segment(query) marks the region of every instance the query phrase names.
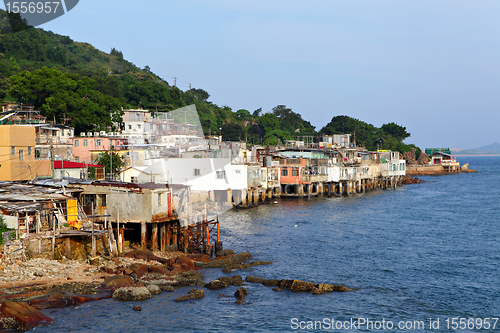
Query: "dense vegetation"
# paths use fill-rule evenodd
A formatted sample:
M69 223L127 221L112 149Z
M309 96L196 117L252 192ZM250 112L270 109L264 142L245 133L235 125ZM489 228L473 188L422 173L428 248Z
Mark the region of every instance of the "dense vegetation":
M319 131L300 115L284 105L279 105L265 112L261 109L251 111L243 109L233 111L229 106L218 106L209 101L210 94L202 89L180 90L150 71L149 65L141 69L125 59L121 51L111 48L109 55L86 43L75 42L69 37L26 26L17 14L8 14L0 9L0 100L32 104L51 120L61 121L66 118L77 132L109 128L121 115L120 108L142 108L162 112L166 112L195 103L205 134L222 134L225 140L245 140L252 143L273 145L302 136L315 136L319 134L356 133L356 142L370 149L390 149L406 152L412 148L401 141L410 136L403 127L393 123L385 124L380 128L346 116L337 116L326 126Z

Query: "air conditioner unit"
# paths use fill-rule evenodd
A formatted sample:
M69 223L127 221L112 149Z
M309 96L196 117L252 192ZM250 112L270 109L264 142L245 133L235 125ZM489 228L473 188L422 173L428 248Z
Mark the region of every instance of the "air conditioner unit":
M87 136L92 137L93 135L93 133L91 132L87 132Z
M100 131L100 136L107 136L105 131Z
M97 136L95 137L99 136L99 132L94 132L94 136Z
M80 136L84 137L87 135L85 134L87 133L83 132L79 134L81 135Z

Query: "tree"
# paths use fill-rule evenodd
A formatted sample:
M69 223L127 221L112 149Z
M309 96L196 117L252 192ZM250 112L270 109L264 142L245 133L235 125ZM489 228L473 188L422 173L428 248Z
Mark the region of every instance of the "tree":
M240 140L244 139L244 134L245 132L243 126L236 124L232 123L228 123L221 126L222 130L221 131L222 136L225 141L240 141ZM243 138L242 137L243 134Z
M260 115L262 112L262 108L260 108L256 109L252 114L252 117L256 118L260 117Z
M240 110L236 111L235 116L239 119L243 121L245 121L250 120L252 116L248 110L244 109L238 109Z
M110 150L102 153L101 152L98 159L96 163L105 167L105 174L111 173L113 178L117 173L119 171L124 167L124 162L123 157L119 156L114 150L114 146L111 146Z
M400 126L393 122L390 123L386 124L385 124L381 126L381 129L395 138L400 142L401 142L405 139L411 135L406 131L406 127Z
M62 73L59 69L44 67L33 72L25 71L10 77L11 85L10 95L23 103L33 103L35 107L41 110L43 115L51 119L55 118L58 122L63 118L71 118L70 125L74 127L77 133L94 129L100 130L113 125L113 122L121 122L122 111L120 101L95 90L96 82L88 77L81 77L77 74Z

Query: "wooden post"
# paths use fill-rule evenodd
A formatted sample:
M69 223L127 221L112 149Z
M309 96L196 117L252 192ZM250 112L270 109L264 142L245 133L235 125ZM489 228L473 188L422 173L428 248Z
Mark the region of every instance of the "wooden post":
M173 227L173 235L172 240L173 250L176 251L178 250L178 237L179 227Z
M207 245L210 245L210 236L209 225L207 221L206 226L206 233L207 241Z
M123 251L121 238L120 227L120 206L118 203L117 220L117 237L118 249L118 253L122 253Z
M170 222L169 225L166 226L166 237L165 241L167 249L168 250L170 250L171 242L171 234L172 232L171 227L172 229Z
M65 240L65 255L68 260L72 259L71 258L70 240L69 238L70 237L66 237Z
M147 222L143 221L141 223L141 246L142 250L146 250L147 246L147 228L146 223Z
M91 254L93 258L94 257L96 256L96 242L94 230L94 219L95 211L95 207L93 204L92 209L92 217L91 221L92 225L92 237L91 235L92 243L92 250Z
M160 251L165 251L166 249L166 222L162 222L160 226Z
M36 233L40 233L41 223L40 216L40 212L36 212Z
M218 221L217 220L216 226L217 224L217 241L220 242L220 225Z
M152 226L152 245L153 251L157 251L158 249L158 223L153 223Z
M183 242L184 252L188 252L189 242L189 227L184 227L183 240Z
M123 252L124 233L124 229L123 226L120 230L120 246Z
M52 260L56 259L55 258L55 226L53 223L52 242Z

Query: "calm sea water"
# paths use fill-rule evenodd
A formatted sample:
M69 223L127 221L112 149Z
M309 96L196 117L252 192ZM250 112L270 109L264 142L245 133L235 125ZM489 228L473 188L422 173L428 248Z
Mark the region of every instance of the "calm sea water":
M283 278L344 285L353 288L353 292L313 295L309 293L275 292L271 288L256 284L246 285L249 292L243 305L236 305L233 294L237 287L231 286L221 291L205 290L205 299L177 303L172 300L191 288L181 288L174 293L164 293L144 302L127 303L111 300L100 301L63 309L51 309L43 312L55 320L57 324L35 331L116 332L254 332L303 331L296 326L306 327L308 321L321 321L323 325L319 331L334 331L326 325L338 320L343 321L370 319L375 326L355 325L335 331L391 331L378 326L377 322L392 321L395 331L431 331L429 320L434 322L433 332L451 332L452 318L485 318L500 317L500 157L465 157L458 160L469 163L479 173L436 177L421 177L427 183L401 187L396 190L378 191L350 198L319 198L308 200L285 200L253 209L231 211L222 216L222 236L225 246L238 252L251 251L255 260L274 261L272 265L256 267L232 274L252 275L268 278ZM206 282L224 275L219 269L205 270ZM464 331L500 331L500 319L495 330L475 329L485 322L480 320ZM423 321L425 326L413 330L414 321ZM133 311L132 306L142 305L142 312ZM396 329L401 321L409 330Z

